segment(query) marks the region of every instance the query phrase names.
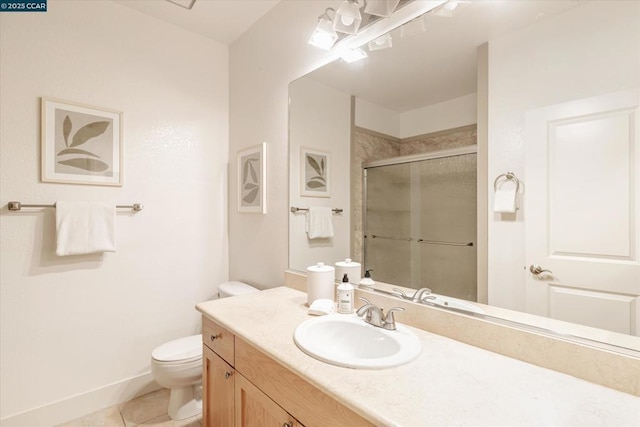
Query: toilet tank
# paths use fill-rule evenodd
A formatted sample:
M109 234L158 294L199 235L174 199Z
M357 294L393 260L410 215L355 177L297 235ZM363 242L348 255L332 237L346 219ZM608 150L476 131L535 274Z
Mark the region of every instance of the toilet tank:
M219 298L223 298L246 294L251 293L258 292L259 290L245 283L237 281L228 281L220 284L218 288L218 294Z

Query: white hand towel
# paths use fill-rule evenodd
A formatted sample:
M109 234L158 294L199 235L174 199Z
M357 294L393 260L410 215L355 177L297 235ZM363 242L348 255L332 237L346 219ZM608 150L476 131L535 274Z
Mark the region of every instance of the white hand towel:
M309 239L330 238L334 236L332 220L332 208L328 207L310 207L306 215L306 230Z
M515 187L510 189L500 189L496 190L494 198L494 212L507 213L512 213L516 212L516 201L517 195Z
M56 224L57 242L56 255L61 256L107 252L115 252L115 232L114 228L115 218L115 205L98 202L68 202L58 201L56 205Z

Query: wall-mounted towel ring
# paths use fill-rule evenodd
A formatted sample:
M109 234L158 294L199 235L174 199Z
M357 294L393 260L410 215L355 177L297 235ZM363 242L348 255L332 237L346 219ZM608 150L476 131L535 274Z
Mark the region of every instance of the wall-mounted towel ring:
M511 214L516 212L518 208L517 205L517 200L520 186L520 182L513 172L509 171L496 177L494 183L494 188L495 192L494 197L494 212ZM498 188L498 182L503 178L509 181L515 181L515 188Z
M498 187L498 182L502 177L506 178L507 180L511 180L515 182L516 184L516 193L519 193L520 182L519 180L513 172L510 171L506 171L508 172L498 175L494 181L494 191L497 191Z

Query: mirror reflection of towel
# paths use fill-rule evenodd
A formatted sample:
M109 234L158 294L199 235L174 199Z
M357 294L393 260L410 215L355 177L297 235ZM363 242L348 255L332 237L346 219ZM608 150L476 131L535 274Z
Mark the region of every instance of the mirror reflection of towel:
M115 218L115 205L97 202L69 202L57 201L56 206L56 227L57 239L56 255L61 256L108 252L115 252L115 232L114 228Z
M516 188L505 190L499 189L495 192L494 201L494 212L507 213L512 213L516 212L516 199L517 197Z
M310 207L306 215L306 230L309 239L330 238L334 236L332 220L332 207Z

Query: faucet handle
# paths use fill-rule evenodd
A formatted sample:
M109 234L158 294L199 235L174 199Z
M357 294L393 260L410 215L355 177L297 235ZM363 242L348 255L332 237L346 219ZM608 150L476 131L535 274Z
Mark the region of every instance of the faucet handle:
M396 311L405 311L405 309L401 307L393 307L388 310L388 311L384 319L383 328L385 329L392 330L396 330L396 325L394 316L393 312Z
M374 305L367 299L363 297L359 297L359 299L365 302L365 304L359 308L358 308L356 312L357 316L361 317L365 316L365 321L370 321L371 319L371 310L370 310Z
M356 314L360 317L364 317L365 322L369 323L375 326L381 327L384 322L384 316L382 308L372 303L368 300L362 297L360 297L366 304L361 307L357 309Z
M396 288L392 288L392 291L398 294L397 296L403 299L407 299L411 300L411 299L402 289Z
M373 305L369 300L363 297L359 297L359 299L365 302L365 304L369 305Z
M423 296L431 294L431 289L427 288L419 288L414 294L411 298L414 302L421 302L425 297Z

